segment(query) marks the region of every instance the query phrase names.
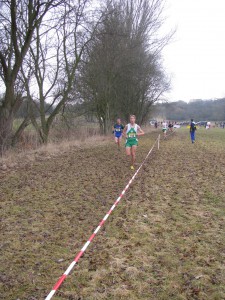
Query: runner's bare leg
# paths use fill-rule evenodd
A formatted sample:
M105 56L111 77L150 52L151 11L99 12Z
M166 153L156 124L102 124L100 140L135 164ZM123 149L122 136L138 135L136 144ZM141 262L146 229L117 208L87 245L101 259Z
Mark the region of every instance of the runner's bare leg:
M131 152L131 147L126 147L126 154L127 156L131 156L131 160L132 159Z
M136 159L136 152L137 146L135 145L133 147L132 145L131 151L132 161L132 165L133 167Z

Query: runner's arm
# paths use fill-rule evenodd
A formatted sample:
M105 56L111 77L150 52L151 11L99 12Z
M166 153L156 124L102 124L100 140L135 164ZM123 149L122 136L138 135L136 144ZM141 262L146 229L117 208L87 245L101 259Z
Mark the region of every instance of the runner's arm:
M127 125L126 125L123 130L123 131L122 135L127 138L126 132L127 130Z
M143 130L142 130L140 126L138 126L138 131L137 136L140 136L145 134Z

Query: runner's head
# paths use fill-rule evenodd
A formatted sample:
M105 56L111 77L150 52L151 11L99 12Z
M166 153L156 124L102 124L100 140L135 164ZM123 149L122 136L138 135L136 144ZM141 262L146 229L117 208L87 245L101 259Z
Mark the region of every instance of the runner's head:
M120 125L121 123L121 119L119 118L117 118L117 124Z
M136 116L134 115L130 115L130 123L133 124L134 124L136 120Z

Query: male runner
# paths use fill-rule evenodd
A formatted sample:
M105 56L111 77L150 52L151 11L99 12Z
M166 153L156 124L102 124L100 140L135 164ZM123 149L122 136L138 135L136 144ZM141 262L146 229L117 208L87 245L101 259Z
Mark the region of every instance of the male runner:
M118 151L120 148L120 144L122 137L122 135L124 127L121 123L121 119L119 118L118 118L116 123L113 127L113 131L115 139L115 142L118 146Z
M144 131L140 128L140 126L135 123L136 118L135 115L130 115L130 123L125 126L123 133L126 137L126 142L125 146L126 148L126 152L127 156L131 156L131 170L134 170L134 166L136 155L136 150L138 143L137 135L138 136L144 135Z
M162 130L164 135L164 139L166 139L167 129L168 129L168 125L165 119L162 123Z

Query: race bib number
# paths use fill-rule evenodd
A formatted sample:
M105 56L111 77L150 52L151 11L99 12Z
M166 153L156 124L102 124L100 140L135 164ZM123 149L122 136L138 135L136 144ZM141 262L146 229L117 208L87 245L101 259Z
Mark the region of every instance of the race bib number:
M136 134L134 133L129 133L128 136L130 138L135 138L136 136Z

